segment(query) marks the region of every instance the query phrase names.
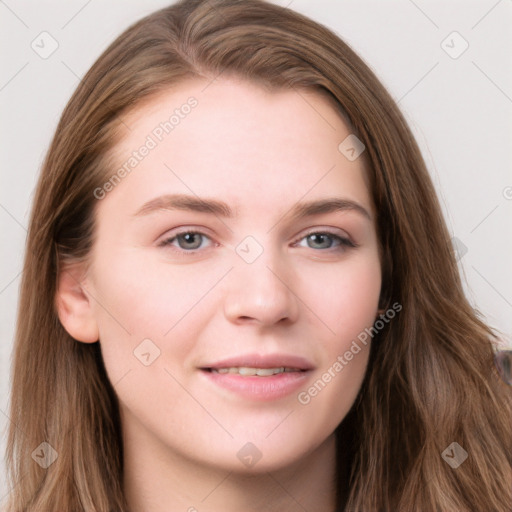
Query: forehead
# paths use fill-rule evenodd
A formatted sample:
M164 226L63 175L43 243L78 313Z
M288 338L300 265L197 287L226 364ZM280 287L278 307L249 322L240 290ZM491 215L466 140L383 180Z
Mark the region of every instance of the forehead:
M221 195L228 198L258 195L281 201L283 191L296 200L310 192L331 192L333 188L352 193L371 207L365 167L363 158L349 160L340 150L340 144L352 133L330 96L311 89L288 89L268 90L257 84L234 78L224 78L212 81L194 80L183 82L163 91L139 104L123 117L122 137L114 149L114 168L127 164L131 157L135 172L129 172L128 180L142 193L150 194L151 183L155 186L154 180L171 181L181 189L169 192L193 192L202 195ZM134 153L145 146L150 147L137 162L133 161Z

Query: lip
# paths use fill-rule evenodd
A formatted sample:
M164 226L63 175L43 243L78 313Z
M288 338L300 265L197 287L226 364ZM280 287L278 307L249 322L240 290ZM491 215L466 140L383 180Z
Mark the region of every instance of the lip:
M200 367L201 374L206 378L208 382L242 398L257 401L268 401L277 400L285 397L302 387L315 367L306 359L295 355L279 354L264 355L258 354L249 354L226 359ZM275 368L284 367L297 369L297 371L281 373L270 376L243 376L236 374L223 374L212 372L212 369L228 368L231 367Z

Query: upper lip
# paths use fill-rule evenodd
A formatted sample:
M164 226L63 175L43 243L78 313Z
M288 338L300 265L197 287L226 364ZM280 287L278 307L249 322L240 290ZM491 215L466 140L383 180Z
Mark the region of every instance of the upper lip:
M204 369L214 369L238 367L261 368L279 368L281 367L299 369L304 371L314 369L314 366L306 359L302 357L294 355L277 353L265 355L259 354L247 354L228 358L209 364L204 365L199 368Z

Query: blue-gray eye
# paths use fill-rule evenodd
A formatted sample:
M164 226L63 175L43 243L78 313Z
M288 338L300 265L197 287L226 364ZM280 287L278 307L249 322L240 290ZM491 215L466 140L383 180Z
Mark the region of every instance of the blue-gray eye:
M184 231L162 241L160 245L164 246L173 245L173 241L178 241L178 248L187 251L191 251L199 249L204 238L208 238L206 235L197 231Z
M332 233L326 232L314 232L310 233L300 240L306 240L309 248L318 249L330 249L334 247L355 247L355 244L348 239Z

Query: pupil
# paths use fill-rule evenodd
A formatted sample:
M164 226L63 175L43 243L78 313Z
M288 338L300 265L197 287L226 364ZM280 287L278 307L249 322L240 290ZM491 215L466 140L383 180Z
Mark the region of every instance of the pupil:
M194 238L198 235L194 233L184 233L186 234L182 235L184 239L186 244L189 244L194 245ZM196 244L197 246L197 243Z

